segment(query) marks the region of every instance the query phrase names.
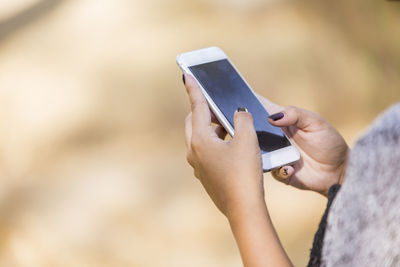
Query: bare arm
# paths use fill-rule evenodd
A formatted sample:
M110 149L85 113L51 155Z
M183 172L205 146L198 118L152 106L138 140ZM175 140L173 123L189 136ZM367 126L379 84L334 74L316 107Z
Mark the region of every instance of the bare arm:
M249 204L245 207L240 207L234 212L231 213L228 219L233 233L239 248L244 266L248 267L269 266L292 266L292 265L282 246L273 226L266 206L264 201L260 201L257 203Z

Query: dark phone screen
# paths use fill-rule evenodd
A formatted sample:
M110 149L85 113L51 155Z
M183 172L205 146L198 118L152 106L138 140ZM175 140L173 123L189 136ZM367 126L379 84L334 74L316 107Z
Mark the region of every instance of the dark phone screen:
M281 129L270 124L267 119L269 115L268 113L241 77L227 59L226 59L188 67L191 71L233 127L233 116L238 107L245 107L252 114L259 143L262 153L270 152L291 145Z

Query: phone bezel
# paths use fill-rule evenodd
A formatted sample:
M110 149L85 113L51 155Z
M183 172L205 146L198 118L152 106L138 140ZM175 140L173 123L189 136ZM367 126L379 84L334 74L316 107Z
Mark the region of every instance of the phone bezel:
M178 55L176 60L178 65L184 73L188 73L195 79L207 101L211 109L219 121L231 136L234 136L234 130L232 126L215 103L190 70L189 67L192 66L224 59L228 60L238 74L244 81L252 93L260 103L264 107L251 87L243 77L233 63L229 59L222 49L214 46L184 53ZM299 160L300 154L293 144L290 138L286 136L291 144L292 145L276 150L262 154L263 168L264 172L289 164L293 163ZM269 113L267 109L265 110Z

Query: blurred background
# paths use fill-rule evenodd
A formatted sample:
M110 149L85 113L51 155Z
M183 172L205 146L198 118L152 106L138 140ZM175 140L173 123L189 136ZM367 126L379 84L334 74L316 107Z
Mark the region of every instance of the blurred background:
M361 0L346 1L254 0L114 0L0 0L0 266L241 266L240 257L226 220L216 209L186 163L183 130L184 119L190 109L175 58L178 53L213 45L221 46L257 92L282 105L295 105L323 114L343 135L350 146L378 114L400 98L400 2ZM296 266L306 266L313 237L326 203L324 198L315 193L296 190L274 181L269 174L265 174L266 199L275 225L285 248Z

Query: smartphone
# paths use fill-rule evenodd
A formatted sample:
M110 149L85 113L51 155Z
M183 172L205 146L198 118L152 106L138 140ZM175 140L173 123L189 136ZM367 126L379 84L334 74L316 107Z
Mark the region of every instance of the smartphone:
M234 129L233 116L238 107L245 107L252 114L262 156L263 168L264 172L289 164L296 162L300 157L299 152L280 128L272 125L267 121L269 114L248 84L239 73L223 51L217 47L210 47L181 54L177 56L177 63L183 72L192 75L200 87L211 109L221 124L231 136L234 136Z

